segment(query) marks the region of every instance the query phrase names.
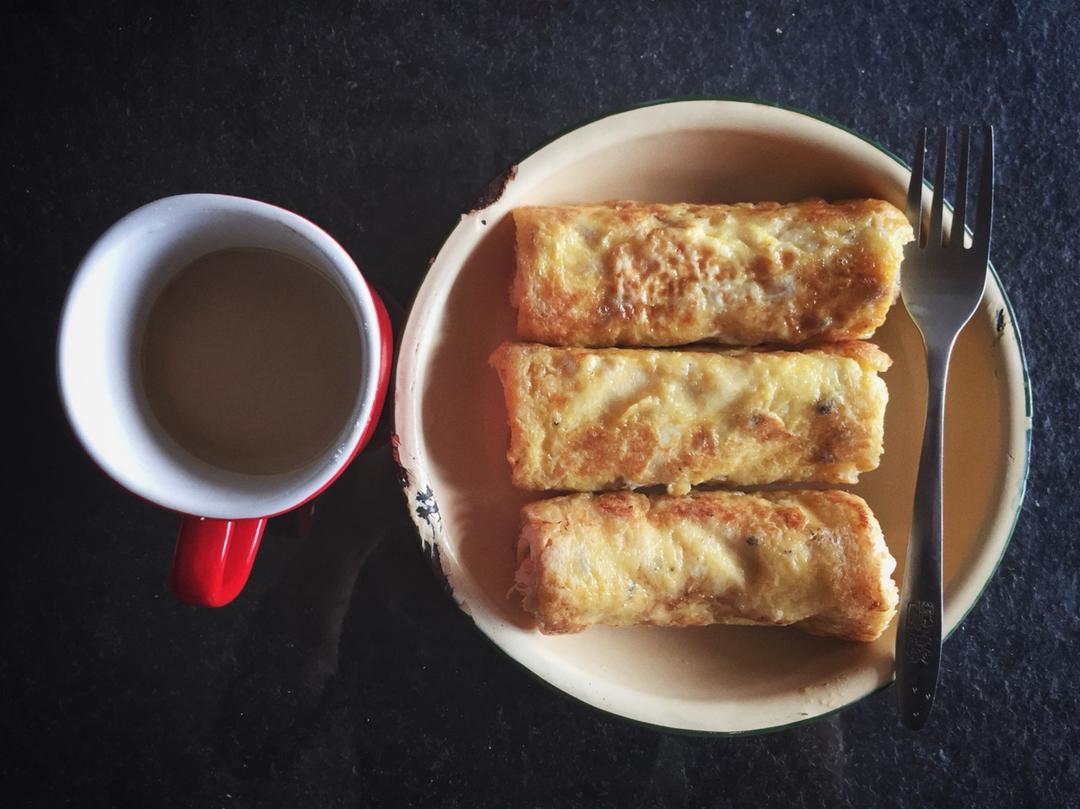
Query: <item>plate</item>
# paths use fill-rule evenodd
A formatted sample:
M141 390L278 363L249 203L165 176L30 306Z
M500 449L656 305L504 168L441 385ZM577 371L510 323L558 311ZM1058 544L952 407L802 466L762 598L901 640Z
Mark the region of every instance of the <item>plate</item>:
M808 721L850 704L893 680L895 623L878 642L864 644L812 637L791 628L731 627L592 629L578 635L544 636L537 631L511 590L520 505L538 496L513 489L506 455L508 434L501 389L487 358L502 341L514 338L515 313L508 301L514 267L512 207L527 204L634 199L663 202L793 201L806 197L881 197L903 208L910 171L898 158L848 129L807 114L756 102L705 99L664 102L610 115L567 133L525 158L492 185L482 206L464 215L437 255L416 298L403 335L395 386L396 448L406 496L420 535L461 607L496 645L542 680L584 703L628 719L670 729L714 733L761 732ZM1019 332L1000 280L992 269L983 303L957 341L950 372L946 418L944 591L946 632L955 630L993 575L1009 540L1024 493L1029 452L1030 396ZM921 338L900 302L873 339L895 359L885 377L890 393L881 466L850 489L868 500L899 563L897 582L902 579L926 399L926 371Z

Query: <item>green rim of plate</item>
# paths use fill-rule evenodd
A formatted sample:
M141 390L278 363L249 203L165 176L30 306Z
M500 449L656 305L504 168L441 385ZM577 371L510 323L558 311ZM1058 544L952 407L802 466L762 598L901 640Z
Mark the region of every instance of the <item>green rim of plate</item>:
M757 736L807 726L837 714L885 690L894 683L895 677L864 695L823 713L785 724L739 731L708 731L677 728L640 721L589 703L555 686L508 654L483 631L480 635L522 670L549 690L573 701L594 712L654 731L684 736L713 738ZM910 172L910 164L876 141L831 118L780 103L739 96L704 96L674 96L639 103L600 115L563 129L528 152L512 165L517 165L562 137L599 121L635 110L675 103L702 101L737 102L780 109L819 121L854 136L883 153ZM1031 417L1033 412L1032 393L1028 367L1015 312L1001 279L992 262L988 262L990 272L1001 294L1009 319L1009 325L1018 349L1024 390L1025 414L1029 421L1025 439L1025 451L1016 509L999 557L975 598L954 627L942 640L948 640L962 624L983 596L987 588L996 575L1014 534L1021 512L1029 475L1032 439ZM933 185L924 179L924 186L931 189ZM952 211L952 205L946 201L946 206ZM458 226L456 222L450 233Z

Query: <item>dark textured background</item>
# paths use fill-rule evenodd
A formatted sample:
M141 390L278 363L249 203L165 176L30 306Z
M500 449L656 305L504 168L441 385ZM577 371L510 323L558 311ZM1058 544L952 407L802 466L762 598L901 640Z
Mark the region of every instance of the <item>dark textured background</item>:
M1080 32L1072 4L956 2L941 10L885 3L461 3L427 5L390 3L252 4L249 10L111 7L56 16L38 11L0 16L0 259L8 407L5 466L12 471L0 595L0 787L5 805L225 806L702 806L1073 806L1078 788L1078 508L1073 485L1078 443L1076 211L1080 209L1077 133ZM986 595L946 647L942 690L931 727L917 736L899 731L889 690L819 723L776 735L726 740L664 735L591 712L546 689L498 653L446 599L401 518L380 537L342 543L325 530L304 544L271 535L245 594L226 610L195 609L178 604L164 591L175 519L118 491L79 453L62 420L54 385L54 335L62 296L78 261L97 235L126 211L165 194L196 191L235 193L271 201L313 218L341 241L371 278L407 301L443 236L491 177L528 150L581 121L643 100L693 94L755 96L830 116L907 155L916 123L987 121L998 126L999 202L994 256L1021 321L1035 393L1035 446L1029 493L1012 545ZM356 475L337 486L345 506L403 513L395 494L361 489Z

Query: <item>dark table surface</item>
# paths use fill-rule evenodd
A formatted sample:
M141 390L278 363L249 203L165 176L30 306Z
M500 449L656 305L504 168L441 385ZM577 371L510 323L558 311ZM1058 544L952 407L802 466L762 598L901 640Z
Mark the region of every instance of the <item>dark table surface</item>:
M1080 26L1070 3L1023 4L962 1L940 8L880 3L475 3L427 4L394 3L253 4L241 14L216 3L198 7L77 9L60 17L37 10L0 17L3 124L0 128L0 252L8 390L9 519L4 541L0 670L0 785L6 806L605 806L610 805L1073 806L1080 781L1077 672L1080 508L1068 475L1076 471L1080 415L1076 334ZM55 332L62 296L82 254L109 223L144 202L178 192L213 191L266 199L312 218L342 242L373 280L407 302L444 235L493 175L555 133L603 113L649 99L697 94L753 96L827 115L907 155L916 124L988 121L998 126L999 200L994 258L1017 311L1035 391L1035 433L1029 492L1011 546L981 601L946 646L939 703L929 728L915 735L897 729L891 689L817 723L778 734L727 740L666 735L593 712L543 687L497 651L439 589L395 495L370 482L382 459L375 452L337 486L338 503L370 502L374 530L358 532L346 549L325 529L303 543L271 535L246 590L233 605L216 611L180 605L165 590L175 518L122 493L85 459L65 426L54 385Z

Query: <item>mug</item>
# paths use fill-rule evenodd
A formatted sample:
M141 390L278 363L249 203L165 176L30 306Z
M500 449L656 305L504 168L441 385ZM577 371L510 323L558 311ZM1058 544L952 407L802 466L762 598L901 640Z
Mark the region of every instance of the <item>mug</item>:
M321 229L299 215L260 201L213 194L191 194L164 198L141 207L117 222L95 243L75 273L62 314L58 344L58 380L63 405L76 436L99 467L124 488L147 501L182 515L169 586L183 602L219 607L235 599L247 581L267 520L306 504L334 481L373 435L386 393L392 357L392 329L385 307L343 248ZM281 254L318 273L337 290L355 321L361 367L350 414L327 449L298 467L257 474L225 467L193 454L165 430L149 404L139 363L150 312L166 285L194 261L221 250L254 248Z

